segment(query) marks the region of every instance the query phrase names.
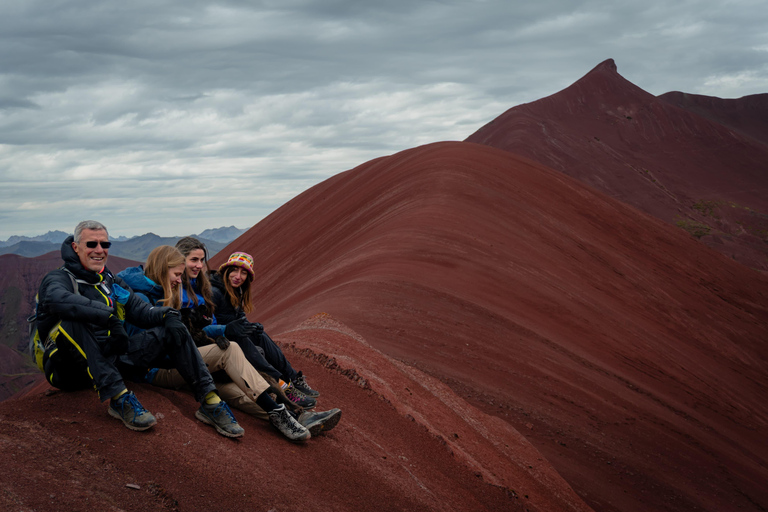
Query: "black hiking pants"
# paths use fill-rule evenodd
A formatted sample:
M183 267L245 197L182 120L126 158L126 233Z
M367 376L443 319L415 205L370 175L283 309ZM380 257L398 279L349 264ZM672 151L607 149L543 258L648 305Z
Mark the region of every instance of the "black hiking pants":
M166 335L163 327L156 327L130 337L128 354L119 356L102 354L103 344L94 335L88 324L70 321L62 321L54 345L46 351L44 358L44 374L53 386L66 391L85 389L91 386L95 387L101 400L105 401L126 389L121 372L145 373L148 367L172 367L177 369L193 390L197 400L201 401L206 394L215 390L215 384L190 335L180 347L175 345L172 338Z
M254 333L247 337L235 341L242 349L247 359L256 370L264 372L273 377L276 381L280 379L289 382L296 377L297 373L292 367L277 344L264 332L258 334Z

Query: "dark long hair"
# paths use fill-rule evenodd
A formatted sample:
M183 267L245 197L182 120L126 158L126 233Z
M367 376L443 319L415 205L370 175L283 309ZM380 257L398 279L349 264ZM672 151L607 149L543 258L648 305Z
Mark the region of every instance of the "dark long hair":
M236 268L242 268L232 265L225 267L222 276L225 288L232 306L236 309L239 307L247 314L251 312L253 308L251 300L251 295L250 290L253 279L250 273L248 273L245 281L237 288L232 287L229 278L230 273Z
M215 306L212 299L212 290L207 270L208 253L205 244L193 237L183 237L176 243L176 247L186 259L192 251L199 249L203 250L204 254L204 263L203 268L197 278L197 291L193 287L185 269L182 282L187 295L196 305L198 304L196 292L200 293L205 301L210 313L213 313Z

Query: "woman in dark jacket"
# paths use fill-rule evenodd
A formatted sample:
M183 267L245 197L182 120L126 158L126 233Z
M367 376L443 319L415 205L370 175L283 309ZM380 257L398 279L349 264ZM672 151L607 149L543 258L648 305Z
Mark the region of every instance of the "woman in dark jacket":
M212 299L216 307L216 315L220 322L227 323L238 320L247 321L246 315L252 311L251 292L251 285L255 276L253 269L253 259L249 254L242 252L234 252L229 258L211 277ZM297 372L291 365L280 348L268 335L261 324L248 322L253 329L249 335L250 341L263 353L267 362L279 372L283 381L290 383L286 393L290 397L294 389L308 397L315 398L319 396L319 392L311 388L302 372Z

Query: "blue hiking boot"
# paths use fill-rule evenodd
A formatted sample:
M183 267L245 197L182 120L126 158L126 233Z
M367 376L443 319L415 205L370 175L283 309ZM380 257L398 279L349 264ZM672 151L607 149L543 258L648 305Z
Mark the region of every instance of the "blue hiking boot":
M218 433L226 437L237 438L243 436L244 430L239 425L226 402L222 400L217 404L202 404L195 414L196 418L202 422L213 426Z
M110 415L122 421L127 428L136 431L143 431L148 429L156 424L156 420L154 416L141 405L133 392L128 392L115 399L111 399L108 411Z

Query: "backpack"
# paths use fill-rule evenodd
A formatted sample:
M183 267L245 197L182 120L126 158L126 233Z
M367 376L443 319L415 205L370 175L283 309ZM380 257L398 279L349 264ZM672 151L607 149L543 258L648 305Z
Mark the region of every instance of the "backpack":
M39 306L39 298L37 293L35 299L35 308L33 314L27 318L29 343L28 341L28 353L34 359L39 370L44 372L43 357L46 351L54 342L50 334L58 329L58 324L53 327L49 333L46 333L44 339L41 338L38 328L38 323L37 319ZM74 290L74 294L80 295L77 282L75 277L70 271L63 267L60 268L70 277Z

